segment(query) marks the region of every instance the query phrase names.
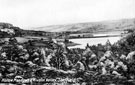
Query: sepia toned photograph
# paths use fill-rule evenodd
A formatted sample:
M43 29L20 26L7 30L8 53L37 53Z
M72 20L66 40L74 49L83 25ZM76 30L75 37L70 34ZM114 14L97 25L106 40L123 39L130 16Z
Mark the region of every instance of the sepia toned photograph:
M135 85L135 0L0 0L0 85Z

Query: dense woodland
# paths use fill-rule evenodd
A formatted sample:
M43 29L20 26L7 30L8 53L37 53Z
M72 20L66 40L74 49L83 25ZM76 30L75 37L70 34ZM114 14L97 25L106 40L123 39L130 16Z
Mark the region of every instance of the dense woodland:
M10 26L12 27L8 27L3 28L8 30L0 30L3 32L8 33L6 34L11 36L10 37L8 41L1 43L0 50L0 79L6 78L9 79L28 79L32 78L37 79L60 79L58 78L66 79L64 78L71 79L77 79L77 81L73 82L66 81L70 84L75 84L79 83L81 85L82 83L90 85L116 84L115 85L119 84L128 85L126 84L134 85L135 75L135 68L134 70L135 64L135 33L133 29L133 31L129 31L128 35L117 42L113 44L111 44L108 39L105 45L100 44L91 46L87 44L85 49L76 48L72 49L68 49L65 42L64 41L62 45L60 45L52 40L45 41L41 39L39 40L28 40L30 41L24 43L20 43L16 40L16 36L22 36L26 35L21 33L24 32L22 31L27 32L23 30L21 30L17 27ZM10 83L23 83L21 82L14 81ZM41 84L45 83L46 81L42 82L38 82ZM5 35L1 37L9 37ZM54 84L54 81L49 82ZM39 34L40 36L40 30L39 32L38 30ZM32 82L27 82L27 83L31 83ZM61 82L56 82L59 83L63 83ZM34 81L33 82L38 83L36 82Z

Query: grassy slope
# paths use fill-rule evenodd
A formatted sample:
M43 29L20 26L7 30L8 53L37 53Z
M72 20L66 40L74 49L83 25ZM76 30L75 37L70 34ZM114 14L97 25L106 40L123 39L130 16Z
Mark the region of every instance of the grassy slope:
M32 29L45 31L56 32L69 31L73 31L88 32L98 32L102 31L100 32L104 31L108 32L109 31L118 31L118 30L120 31L126 29L135 29L135 19L123 19L119 20L105 21L100 22L96 22L80 23L75 24L61 25L56 25L41 27L34 28Z

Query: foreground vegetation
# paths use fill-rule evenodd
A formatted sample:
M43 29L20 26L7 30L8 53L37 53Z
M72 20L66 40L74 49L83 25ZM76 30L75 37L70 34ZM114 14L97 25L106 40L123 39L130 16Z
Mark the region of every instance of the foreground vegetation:
M111 45L109 41L107 41L106 45L103 45L99 44L96 46L89 46L87 43L86 49L78 49L80 48L72 49L67 49L66 44L60 45L50 40L48 41L41 40L37 41L30 41L23 43L18 43L16 39L14 37L10 38L8 42L4 43L1 45L0 56L0 69L1 67L0 74L1 82L5 82L1 79L14 79L14 81L10 81L10 83L23 83L25 82L23 82L18 80L19 79L33 79L34 84L35 83L58 83L62 83L64 82L60 80L62 79L66 79L65 81L70 84L75 84L79 83L79 84L83 83L88 84L112 84L110 83L119 84L128 84L126 83L134 84L135 75L134 70L135 72L134 65L134 57L135 53L134 49L135 47L134 43L135 39L135 34L134 32L129 35L116 43L112 45ZM38 79L42 79L45 81L35 81ZM76 79L73 81L69 81L69 79ZM47 79L52 79L49 81L45 79ZM27 81L26 83L32 83L28 81ZM40 43L43 42L42 44Z
M5 37L10 36L10 37L8 41L3 41L0 45L0 78L1 82L7 83L11 83L22 84L22 83L29 84L34 84L32 83L41 84L47 83L52 84L56 83L60 84L65 82L72 85L73 84L84 84L93 85L113 84L118 85L116 84L128 85L126 84L134 85L135 77L135 68L134 70L135 64L135 32L133 31L129 33L129 35L120 40L116 43L112 44L110 44L109 40L107 41L105 45L100 44L91 46L87 45L85 49L76 48L72 49L68 49L67 47L67 43L65 43L65 42L61 45L49 38L47 40L41 39L34 40L29 40L25 42L21 42L21 43L17 41L16 36L22 36L20 31L13 29L15 30L8 30L15 27L10 26L12 27L5 27L9 29L7 30L1 30L3 34Z

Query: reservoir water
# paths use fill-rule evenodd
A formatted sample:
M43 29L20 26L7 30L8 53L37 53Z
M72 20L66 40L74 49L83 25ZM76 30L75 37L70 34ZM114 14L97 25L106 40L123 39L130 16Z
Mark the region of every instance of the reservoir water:
M88 38L74 39L70 39L71 42L72 40L72 42L80 44L81 45L72 46L68 48L86 48L84 47L88 44L87 43L90 45L104 44L103 45L105 44L108 39L112 45L114 43L121 39L121 37L101 37L99 38Z

